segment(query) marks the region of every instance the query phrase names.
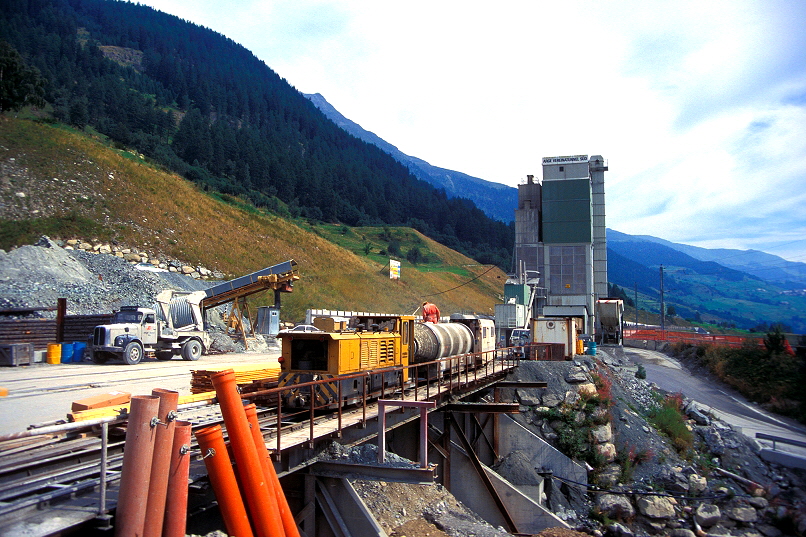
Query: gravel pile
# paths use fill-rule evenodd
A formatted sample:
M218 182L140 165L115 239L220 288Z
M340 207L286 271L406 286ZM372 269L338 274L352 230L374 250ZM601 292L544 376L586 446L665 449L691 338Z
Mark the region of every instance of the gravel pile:
M25 308L55 308L58 298L66 298L68 314L79 315L110 313L125 305L151 307L157 293L165 289L192 291L205 289L213 284L176 273L142 271L120 258L110 255L94 254L79 250L67 250L60 247L44 236L36 245L20 247L9 252L0 250L0 309ZM55 312L37 312L37 316L54 316Z

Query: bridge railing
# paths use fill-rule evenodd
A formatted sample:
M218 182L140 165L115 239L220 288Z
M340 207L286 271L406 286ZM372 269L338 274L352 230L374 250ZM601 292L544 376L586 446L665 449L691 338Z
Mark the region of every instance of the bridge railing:
M312 445L316 437L315 428L315 417L324 410L335 408L337 422L336 429L340 433L342 429L343 405L319 396L323 394L333 394L336 402L343 399L342 388L344 381L357 381L363 384L359 400L354 401L354 406L362 408L362 424L366 424L368 403L373 400L399 397L416 401L423 400L460 390L492 374L504 372L517 366L522 358L518 355L506 352L507 348L477 353L468 353L428 362L344 375L241 394L242 398L251 400L259 398L262 404L276 406L276 425L274 431L277 453L283 450L283 433L287 430L298 430L298 421L307 418L309 422L309 432L307 442ZM370 393L368 388L370 376L379 375L394 375L398 380L396 385L388 387L383 382L379 392ZM303 408L293 407L284 401L285 397L295 391L309 400ZM413 380L405 383L405 377Z

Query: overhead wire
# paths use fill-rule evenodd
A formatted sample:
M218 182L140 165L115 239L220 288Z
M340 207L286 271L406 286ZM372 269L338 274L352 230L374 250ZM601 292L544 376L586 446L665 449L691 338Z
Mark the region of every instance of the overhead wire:
M427 295L423 295L423 298L427 298L440 295L454 290L464 286L478 279L498 266L492 265L487 270L471 279L455 287L436 293Z

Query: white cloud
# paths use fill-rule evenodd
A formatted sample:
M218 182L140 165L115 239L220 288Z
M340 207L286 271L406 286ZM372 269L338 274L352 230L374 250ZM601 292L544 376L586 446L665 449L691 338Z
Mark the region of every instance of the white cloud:
M749 247L790 243L806 235L806 222L800 209L806 201L806 36L806 4L779 0L709 1L600 1L539 2L520 0L504 3L412 0L403 4L367 0L223 3L211 1L147 0L153 6L214 29L239 42L304 93L319 92L344 115L412 155L436 165L514 186L528 174L540 175L541 156L587 153L604 155L611 167L606 176L608 225L623 232L656 235L670 240ZM806 252L806 239L777 251L794 257Z

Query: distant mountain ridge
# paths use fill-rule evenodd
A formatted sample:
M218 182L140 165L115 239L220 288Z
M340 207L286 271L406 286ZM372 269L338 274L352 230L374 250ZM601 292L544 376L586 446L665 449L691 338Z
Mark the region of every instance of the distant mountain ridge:
M782 323L793 332L806 333L806 280L798 275L799 271L806 271L806 264L789 262L773 255L751 250L709 249L683 245L649 236L633 236L608 229L608 278L611 283L623 288L629 297L638 296L639 308L659 313L660 283L660 266L664 266L664 303L674 307L678 315L688 319L696 319L748 329L765 324Z
M423 160L403 153L397 147L381 138L374 133L366 130L353 121L345 117L319 93L303 94L330 120L345 131L359 139L377 147L408 168L415 177L443 190L451 197L459 197L469 199L488 216L497 220L508 223L514 221L514 211L517 207L518 193L516 188L474 177L463 173L434 166Z
M746 250L719 248L712 249L677 243L648 235L628 235L608 228L607 233L608 245L611 241L618 242L649 242L659 244L683 253L697 260L717 263L722 266L746 273L765 281L774 282L796 288L806 287L806 263L795 262L789 261L778 256L757 250Z

